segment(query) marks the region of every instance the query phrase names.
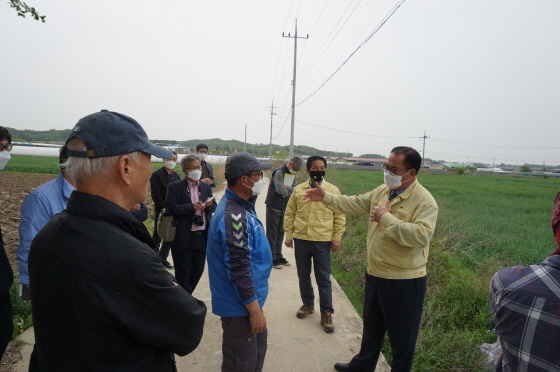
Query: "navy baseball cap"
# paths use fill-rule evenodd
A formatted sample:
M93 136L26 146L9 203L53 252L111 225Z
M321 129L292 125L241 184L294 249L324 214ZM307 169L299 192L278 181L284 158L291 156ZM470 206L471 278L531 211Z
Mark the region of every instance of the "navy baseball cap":
M79 120L72 130L66 143L72 138L76 137L81 139L87 147L87 151L68 151L68 155L74 157L80 157L93 158L126 154L137 151L141 151L163 159L171 159L173 156L171 152L151 143L141 125L135 120L125 115L115 112L111 112L107 110L102 110L100 112L89 115Z
M225 173L226 179L234 179L251 171L256 170L267 170L271 168L275 164L271 162L261 162L253 155L246 152L238 152L228 157L226 161Z

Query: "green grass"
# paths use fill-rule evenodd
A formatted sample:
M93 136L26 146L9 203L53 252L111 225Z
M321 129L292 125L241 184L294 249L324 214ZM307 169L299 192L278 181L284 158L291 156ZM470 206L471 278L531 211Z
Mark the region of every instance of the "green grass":
M58 157L31 156L27 155L11 155L11 159L6 166L3 171L13 173L26 173L49 174L58 174L60 170L58 164Z
M484 342L494 342L496 338L489 324L488 285L493 274L501 267L521 264L526 265L540 262L550 254L555 246L550 227L550 218L555 196L560 186L560 180L556 179L421 173L418 180L432 192L439 206L438 223L432 241L428 267L428 285L422 321L413 368L415 372L479 371L483 369L483 361L477 347ZM367 225L367 215L349 215L341 250L333 255L333 273L360 315L362 314ZM327 169L327 180L340 188L343 194L352 195L369 191L383 182L382 172ZM383 351L387 359L391 360L390 349L386 341Z

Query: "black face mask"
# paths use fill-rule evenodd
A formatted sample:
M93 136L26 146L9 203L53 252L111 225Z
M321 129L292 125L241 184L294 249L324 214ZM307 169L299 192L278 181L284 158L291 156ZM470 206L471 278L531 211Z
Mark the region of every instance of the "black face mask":
M319 183L320 182L322 181L326 172L327 171L310 171L310 178L314 180Z

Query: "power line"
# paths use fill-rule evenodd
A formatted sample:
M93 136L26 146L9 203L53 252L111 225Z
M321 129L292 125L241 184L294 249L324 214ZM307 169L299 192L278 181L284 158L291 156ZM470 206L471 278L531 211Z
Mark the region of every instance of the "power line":
M335 31L338 25L342 20L352 5L354 0L349 4L349 5L333 29L321 47L317 52L310 62L306 67L301 70L303 70L301 74L300 78L303 78L322 56L336 38L341 30L342 30L347 22L350 18L361 2L361 0L359 0L357 5L354 8L343 24L330 41L327 46L323 50L323 48L328 41L333 32ZM319 57L316 56L320 53Z
M448 143L465 145L472 146L493 147L497 148L514 149L560 149L560 146L548 147L539 146L533 147L511 146L503 146L492 144L473 144L454 141L444 140L443 139L431 138L436 141Z
M370 134L360 133L347 131L336 129L326 127L313 124L298 120L295 120L299 123L305 124L307 125L316 127L337 132L352 134L363 136L377 137L384 138L393 138L408 139L419 138L417 137L412 137L394 136L374 135ZM279 115L283 118L285 116Z
M311 94L303 100L299 102L296 106L298 106L313 96L337 73L349 60L363 45L373 37L377 32L388 20L404 2L406 0L400 0L395 6L389 13L374 30L350 55L331 75L324 83Z

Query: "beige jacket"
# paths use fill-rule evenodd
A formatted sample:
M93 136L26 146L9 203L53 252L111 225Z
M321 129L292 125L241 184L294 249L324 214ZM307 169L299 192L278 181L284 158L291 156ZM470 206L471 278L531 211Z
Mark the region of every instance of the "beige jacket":
M429 192L416 180L405 191L390 202L389 213L385 213L379 223L369 221L367 239L367 249L368 273L373 276L388 279L410 279L425 276L430 243L436 224L438 209L437 203ZM327 192L322 202L335 212L350 214L371 214L375 206L384 207L388 199L390 188L384 184L371 191L362 195L352 196L337 195Z
M285 213L284 221L285 239L292 240L293 238L312 241L340 241L345 228L346 216L342 213L334 213L323 204L311 202L307 203L302 197L310 187L309 180L307 180L295 187L290 197ZM341 195L338 188L324 180L321 185L325 190L334 195Z

